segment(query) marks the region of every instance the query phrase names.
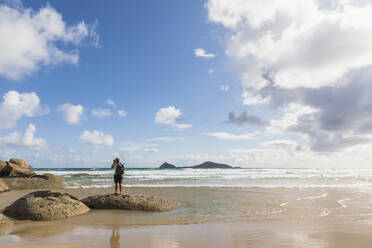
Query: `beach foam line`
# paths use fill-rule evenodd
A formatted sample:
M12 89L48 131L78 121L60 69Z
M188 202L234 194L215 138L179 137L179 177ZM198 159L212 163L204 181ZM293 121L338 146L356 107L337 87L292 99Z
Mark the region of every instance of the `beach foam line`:
M342 205L341 206L340 208L347 208L348 206L343 202L351 200L347 198L347 199L338 200L338 202L337 200L338 204Z
M331 212L329 209L325 208L319 215L319 217L323 217L328 216Z
M296 199L297 201L304 200L308 200L315 199L324 198L328 196L328 193L323 193L322 195L316 196L311 196L302 198L298 198Z
M131 185L123 185L123 187L146 187L150 188L169 187L197 188L255 188L277 188L298 189L302 190L308 188L342 188L361 189L365 188L367 189L371 189L372 185L220 185L207 185L177 184L133 184ZM110 187L114 185L113 182L112 184L102 185L96 185L72 186L75 188L83 187L85 188L106 187ZM297 198L297 200L304 200L316 198L321 198L326 197L325 193L319 196L314 196L302 198ZM75 181L74 184L78 184ZM71 188L70 186L65 188Z
M283 207L289 204L291 202L289 201L283 203L282 204L281 202L280 207Z

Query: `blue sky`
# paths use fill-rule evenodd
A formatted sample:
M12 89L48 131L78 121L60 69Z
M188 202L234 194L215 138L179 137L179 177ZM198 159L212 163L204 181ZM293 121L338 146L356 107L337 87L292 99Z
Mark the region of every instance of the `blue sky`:
M36 167L105 167L115 155L121 157L132 167L155 167L166 161L180 165L191 165L208 160L250 167L354 167L354 162L363 167L369 166L371 127L369 73L372 62L372 46L358 42L358 38L371 39L370 28L363 24L371 12L371 4L363 1L306 1L294 4L289 0L276 4L266 1L259 3L241 0L227 1L220 0L194 1L167 0L161 1L32 1L0 1L0 91L2 98L0 112L0 158L6 160L11 157L25 158Z

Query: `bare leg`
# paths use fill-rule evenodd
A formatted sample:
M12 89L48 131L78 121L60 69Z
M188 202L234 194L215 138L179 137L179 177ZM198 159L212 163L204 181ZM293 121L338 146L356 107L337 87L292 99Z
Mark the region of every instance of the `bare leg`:
M119 184L115 183L115 194L117 194L118 185Z
M122 194L122 185L123 184L119 183L120 195Z

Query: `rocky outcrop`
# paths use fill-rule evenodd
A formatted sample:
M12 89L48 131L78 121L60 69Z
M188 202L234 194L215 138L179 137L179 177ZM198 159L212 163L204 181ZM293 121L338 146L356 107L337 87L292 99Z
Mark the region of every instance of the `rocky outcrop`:
M168 169L179 168L186 169L184 168L199 169L236 169L241 167L233 167L229 165L207 161L203 163L198 165L185 167L177 167L173 165L166 162L162 164L159 168L162 169Z
M167 163L167 162L163 163L159 168L160 169L172 169L177 168L175 165Z
M35 175L35 173L28 168L22 167L24 164L21 166L13 163L7 162L6 161L6 164L3 168L0 173L0 177L29 177Z
M45 179L49 181L49 183L52 183L63 184L63 179L60 177L50 173L47 173L39 177Z
M217 169L215 168L224 169L228 169L233 168L233 167L229 165L223 164L207 161L203 163L195 166L190 167L190 168L199 169Z
M114 209L131 210L154 211L165 211L173 209L178 205L175 202L161 199L152 197L148 197L136 195L119 195L109 194L107 195L97 195L88 197L81 200L84 203L89 207L93 209Z
M24 169L29 169L29 166L27 161L22 159L12 158L10 160L9 158L9 163L15 164Z
M12 223L7 217L1 214L0 215L0 226L5 224L9 224Z
M5 167L7 162L3 160L0 160L0 171Z
M9 190L8 186L3 182L4 181L0 179L0 193L4 192Z
M43 175L37 175L30 177L16 177L2 178L2 179L6 185L7 185L10 190L14 190L35 189L59 189L64 188L64 184L62 178L59 177L52 174L45 174Z
M32 220L43 221L63 219L69 217L80 215L85 213L89 211L89 208L83 203L76 198L66 193L58 192L53 192L49 190L45 191L37 191L29 194L19 199L5 209L3 213L7 216L17 219L22 220Z
M55 175L49 173L42 175L36 175L36 173L32 171L26 160L14 158L10 158L8 162L0 160L0 176L5 184L10 190L33 189L52 189L63 188L64 184L62 178ZM0 193L1 191L1 182L0 184Z

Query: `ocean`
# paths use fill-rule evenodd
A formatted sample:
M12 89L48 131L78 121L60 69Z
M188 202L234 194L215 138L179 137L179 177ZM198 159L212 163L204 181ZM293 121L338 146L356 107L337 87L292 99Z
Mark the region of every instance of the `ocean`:
M272 188L292 188L296 187L301 188L322 188L326 187L343 188L372 188L372 169L328 169L324 168L312 169L278 168L265 168L223 169L181 169L129 168L125 171L123 184L127 187L232 187L249 188L253 187ZM67 184L69 188L91 188L110 187L113 183L113 170L108 168L40 168L34 169L37 174L51 173L62 177ZM85 173L91 176L75 176L81 173Z

